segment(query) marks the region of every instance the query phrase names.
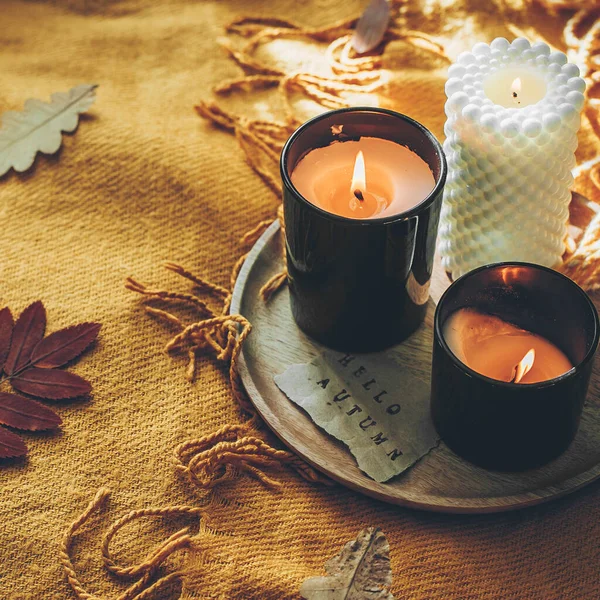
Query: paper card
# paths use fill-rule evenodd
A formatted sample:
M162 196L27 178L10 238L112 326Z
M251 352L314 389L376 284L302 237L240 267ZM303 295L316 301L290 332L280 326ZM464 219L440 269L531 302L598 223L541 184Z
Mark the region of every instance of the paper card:
M384 482L406 470L438 443L439 439L432 423L429 410L429 386L411 373L409 369L382 355L355 355L326 351L308 364L298 364L288 367L285 372L274 377L275 382L288 398L308 412L313 421L331 435L344 442L356 458L359 468L376 481Z

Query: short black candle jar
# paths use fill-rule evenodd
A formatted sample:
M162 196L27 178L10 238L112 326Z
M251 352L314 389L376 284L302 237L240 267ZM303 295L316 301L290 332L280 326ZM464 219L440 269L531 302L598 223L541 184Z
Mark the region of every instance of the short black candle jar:
M301 329L318 341L332 348L351 351L375 351L399 343L419 327L425 316L433 265L439 217L447 168L441 145L425 127L408 117L392 111L376 108L350 108L328 112L310 120L293 133L285 145L281 157L286 249L291 308L295 320ZM299 161L312 150L337 142L357 140L362 137L382 138L405 146L424 160L432 172L435 184L430 194L423 200L405 212L380 218L352 219L328 212L313 204L301 195L292 182L292 174Z
M551 269L527 263L500 263L482 267L466 274L449 287L439 301L434 319L434 339L431 390L431 408L433 421L440 436L454 452L473 463L494 470L519 471L540 466L560 455L570 445L577 431L588 387L600 330L597 311L587 294L570 279ZM543 337L562 351L574 366L565 373L552 379L530 384L504 382L484 376L464 364L451 350L444 334L445 322L455 312L463 307L496 316L522 329Z

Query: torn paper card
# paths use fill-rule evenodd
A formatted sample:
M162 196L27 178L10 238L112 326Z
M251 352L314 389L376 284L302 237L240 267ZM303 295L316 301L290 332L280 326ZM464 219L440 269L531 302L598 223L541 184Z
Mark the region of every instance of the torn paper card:
M308 364L298 364L288 367L285 372L274 377L277 386L295 403L307 411L314 422L349 447L361 470L378 482L384 482L407 469L438 443L438 437L429 414L429 386L413 375L409 369L381 355L355 355L326 351Z

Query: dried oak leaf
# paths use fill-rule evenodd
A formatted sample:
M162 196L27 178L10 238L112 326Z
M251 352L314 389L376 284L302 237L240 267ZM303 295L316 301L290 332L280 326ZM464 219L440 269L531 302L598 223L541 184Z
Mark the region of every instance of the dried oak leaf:
M0 177L13 168L20 173L31 167L37 153L52 154L59 150L62 140L62 131L73 132L77 127L80 113L86 111L94 101L96 85L83 84L75 87L67 92L53 93L49 103L34 99L27 99L22 112L9 111L2 114L2 126L0 130Z
M352 40L352 45L355 51L359 54L363 54L377 47L383 39L389 23L391 10L389 0L372 0L358 21L356 27Z
M329 575L322 577L312 577L304 581L300 589L300 594L307 600L363 600L367 598L374 600L394 600L393 595L385 588L391 584L392 578L389 555L389 545L385 536L379 528L370 527L361 531L355 540L347 543L339 554L327 561L325 569Z
M46 325L46 310L39 300L27 307L13 325L13 318L8 308L0 310L0 368L6 375L3 381L9 381L15 390L40 398L54 400L78 397L88 394L91 390L91 384L77 375L55 368L62 366L76 358L96 339L101 326L97 323L85 323L65 328L44 337ZM15 394L0 391L0 424L17 429L34 431L59 428L62 419L49 408L35 401ZM27 451L26 445L18 435L0 427L0 458L10 458L24 455Z

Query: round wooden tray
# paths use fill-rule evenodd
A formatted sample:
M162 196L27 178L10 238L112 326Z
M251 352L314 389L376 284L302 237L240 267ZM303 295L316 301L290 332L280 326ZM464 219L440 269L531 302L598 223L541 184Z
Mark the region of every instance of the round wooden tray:
M580 428L575 440L567 452L545 467L517 474L491 472L475 466L459 458L442 443L404 473L383 484L375 482L358 469L354 458L346 446L317 427L305 412L294 404L278 389L273 380L274 375L281 373L291 364L310 362L323 348L302 333L295 324L289 308L288 288L278 293L266 304L259 296L259 288L283 267L278 221L259 239L246 260L234 288L231 312L243 314L253 325L253 330L244 345L239 366L242 379L249 395L260 416L281 440L309 463L343 485L383 501L414 508L448 513L480 513L506 511L540 503L572 492L600 477L600 364L596 361ZM416 375L429 383L432 340L432 321L435 303L449 283L438 263L434 272L427 316L424 325L404 343L386 352L395 360L408 365Z

